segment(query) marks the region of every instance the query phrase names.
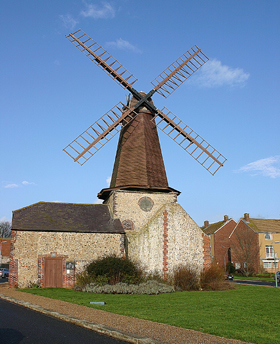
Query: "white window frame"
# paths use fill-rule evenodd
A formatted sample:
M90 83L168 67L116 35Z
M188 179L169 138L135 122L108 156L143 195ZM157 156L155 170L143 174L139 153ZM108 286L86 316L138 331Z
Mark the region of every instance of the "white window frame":
M277 259L274 263L274 260L263 260L263 268L266 269L273 269L271 268L275 269L275 265L276 265L276 269L278 269L279 261L279 259Z
M273 245L265 245L266 258L274 258L274 252Z
M271 269L271 262L265 262L264 260L263 264L263 268L266 269Z
M272 233L267 232L266 234L265 232L265 240L272 240Z

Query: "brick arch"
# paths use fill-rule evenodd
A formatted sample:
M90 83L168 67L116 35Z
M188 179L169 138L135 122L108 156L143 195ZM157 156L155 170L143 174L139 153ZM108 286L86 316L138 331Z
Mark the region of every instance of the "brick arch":
M66 269L66 261L68 257L67 255L55 255L55 258L53 254L48 254L46 255L42 255L38 256L38 280L39 284L43 289L46 285L46 278L45 274L46 268L46 260L51 258L56 259L61 259L62 261L62 288L73 288L75 284L75 269L73 273L74 274L67 274Z

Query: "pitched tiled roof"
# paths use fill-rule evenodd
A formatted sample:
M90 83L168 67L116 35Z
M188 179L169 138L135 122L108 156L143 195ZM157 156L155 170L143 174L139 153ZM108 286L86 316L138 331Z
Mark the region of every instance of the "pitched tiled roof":
M206 226L201 227L204 233L208 235L213 234L220 229L220 228L229 223L232 221L236 224L234 220L230 218L229 220L227 216L227 219L225 219L222 221L217 222L209 225L209 226L206 227Z
M108 206L99 204L82 204L47 202L40 202L18 210L13 212L12 229L15 230L50 231L82 232L103 233L124 233L120 220L112 218Z
M276 233L280 233L280 220L268 219L260 219L250 218L248 224L254 231L259 232L265 232Z
M211 234L215 233L218 229L224 225L226 223L223 221L219 221L221 222L217 222L209 225L210 226L205 227L205 226L200 228L204 231L204 233L208 235Z

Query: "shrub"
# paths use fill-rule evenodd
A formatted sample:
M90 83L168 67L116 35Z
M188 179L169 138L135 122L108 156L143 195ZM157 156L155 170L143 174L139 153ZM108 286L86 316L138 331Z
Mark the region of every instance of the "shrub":
M226 271L230 274L236 273L234 272L236 271L235 267L232 262L229 261L226 265Z
M141 282L143 278L143 272L140 267L139 267L127 258L119 258L114 255L101 258L92 261L86 268L86 272L90 279L96 283L100 285L107 284L114 285L120 282L127 282L125 283L133 284Z
M156 295L160 293L170 293L175 291L173 287L159 282L154 280L149 281L145 282L138 285L132 284L123 283L121 282L114 285L110 285L106 284L101 286L94 283L89 284L83 287L84 288L76 287L75 289L80 291L93 293L112 294L139 294Z
M155 281L161 284L173 285L173 283L172 279L164 279L162 274L158 271L153 271L155 272L150 272L145 275L144 280L145 281Z
M90 283L93 282L93 278L88 274L86 270L82 272L77 274L76 277L76 281L75 279L76 285L81 286L85 286L85 285Z
M36 288L41 288L40 284L38 283L29 281L28 284L27 288L38 289Z
M190 266L186 265L185 266L181 265L174 270L173 275L173 283L176 288L182 290L186 291L195 290L199 290L200 286L199 285L199 276L196 270Z
M274 277L274 274L272 273L267 273L269 272L265 273L255 274L255 277L270 278Z
M219 290L228 289L229 287L229 283L226 283L223 269L222 269L218 266L214 264L209 267L211 268L206 269L201 272L200 280L201 288L205 290Z

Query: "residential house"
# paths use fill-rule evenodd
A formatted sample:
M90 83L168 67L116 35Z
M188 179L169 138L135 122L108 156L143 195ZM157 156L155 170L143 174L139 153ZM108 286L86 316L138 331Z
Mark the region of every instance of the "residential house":
M11 238L0 238L0 267L3 267L8 268L10 259L10 252L11 242Z
M280 220L270 219L262 219L250 218L248 213L245 213L243 218L239 220L236 226L230 235L231 259L237 269L250 269L249 264L256 271L260 271L264 270L270 272L275 272L275 268L279 271L280 243Z
M220 267L226 268L226 264L231 260L231 254L230 241L229 237L236 225L236 222L232 219L225 215L223 220L209 225L209 221L205 221L202 229L205 234L209 236L210 240L211 252L211 258L212 262L216 262Z

